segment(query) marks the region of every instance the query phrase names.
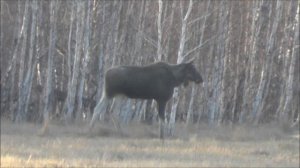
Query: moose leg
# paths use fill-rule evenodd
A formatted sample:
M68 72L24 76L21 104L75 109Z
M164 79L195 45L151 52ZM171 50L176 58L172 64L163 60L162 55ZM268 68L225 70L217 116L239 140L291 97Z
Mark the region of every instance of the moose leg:
M166 102L158 102L158 106L159 118L159 129L160 139L164 139L165 137L165 125L166 127L165 122L165 110Z
M103 113L105 111L108 104L108 98L107 100L106 96L102 96L101 100L99 102L96 106L94 110L94 111L91 122L90 123L89 130L91 130L92 129L97 118L99 118L100 113Z
M120 101L118 97L117 97L113 99L112 104L111 106L110 104L109 115L109 119L111 119L113 123L114 127L115 125L116 130L120 132L121 131L121 127L119 123L114 115L113 111L113 107L114 107L116 103L116 108L119 112L120 108L120 105L121 107Z

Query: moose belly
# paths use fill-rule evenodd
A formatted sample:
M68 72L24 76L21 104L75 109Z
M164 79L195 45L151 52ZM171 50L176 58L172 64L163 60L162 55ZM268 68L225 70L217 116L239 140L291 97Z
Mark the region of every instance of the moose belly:
M145 70L141 68L122 67L120 68L115 68L110 70L106 73L106 77L105 84L106 94L109 98L113 97L117 95L124 95L130 98L145 99L166 99L172 96L173 87L170 83L170 78L163 72L165 71L159 72L154 71L150 73Z
M162 99L167 99L171 97L172 95L172 89L170 88L165 88L160 86L152 85L144 84L146 85L137 85L133 84L129 85L125 83L119 83L119 85L114 85L114 87L110 87L108 88L110 89L106 90L109 96L109 97L113 97L117 95L123 95L129 98L140 99L157 99L155 100Z
M141 86L127 85L123 85L122 89L120 90L120 94L122 94L130 98L143 99L154 99L160 96L159 93L160 93L159 89L154 89L153 87L145 85L146 86Z

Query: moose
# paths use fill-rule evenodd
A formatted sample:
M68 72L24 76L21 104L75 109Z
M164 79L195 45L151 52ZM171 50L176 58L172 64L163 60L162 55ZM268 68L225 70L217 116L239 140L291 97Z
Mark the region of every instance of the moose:
M197 83L202 83L203 81L202 77L193 64L193 60L184 63L176 64L171 64L164 62L157 62L149 65L143 66L120 66L114 67L108 70L105 74L104 85L104 89L103 94L100 100L97 104L94 110L93 116L90 122L89 129L90 131L92 129L95 121L99 116L106 108L109 102L113 98L118 95L123 95L129 98L136 99L154 99L157 103L157 107L159 116L160 130L159 134L161 139L164 139L164 135L165 109L168 100L172 97L174 88L182 84L186 87L190 81Z

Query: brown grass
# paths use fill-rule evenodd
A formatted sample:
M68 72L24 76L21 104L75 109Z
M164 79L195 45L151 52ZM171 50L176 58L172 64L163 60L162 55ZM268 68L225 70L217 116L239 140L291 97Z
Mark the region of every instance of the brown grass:
M13 124L10 122L2 119L1 124L1 167L113 167L299 167L299 131L287 133L278 127L271 125L260 127L253 127L239 126L232 128L228 127L212 128L202 125L198 128L194 127L187 128L181 125L177 125L175 138L167 140L163 142L159 140L157 134L158 126L147 126L140 124L133 124L122 127L122 133L118 132L111 124L98 124L92 133L86 134L86 123L80 123L70 126L65 126L58 123L51 123L47 134L40 136L39 131L42 126L28 123L20 124Z

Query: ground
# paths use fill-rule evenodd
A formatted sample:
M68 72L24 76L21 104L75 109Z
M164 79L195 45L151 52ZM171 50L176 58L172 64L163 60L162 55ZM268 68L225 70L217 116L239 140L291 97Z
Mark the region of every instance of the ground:
M176 130L176 134L174 138L163 141L159 140L157 135L158 127L140 124L133 124L122 126L122 133L119 133L114 127L110 127L108 123L97 124L93 132L87 134L86 129L86 123L74 124L70 126L65 126L54 122L50 123L48 133L42 136L38 134L42 126L38 124L22 123L24 124L14 124L7 120L1 119L1 167L101 167L299 167L299 131L293 131L272 125L254 127L238 126L232 127L226 126L222 127L210 128L204 125L188 127L178 124Z

